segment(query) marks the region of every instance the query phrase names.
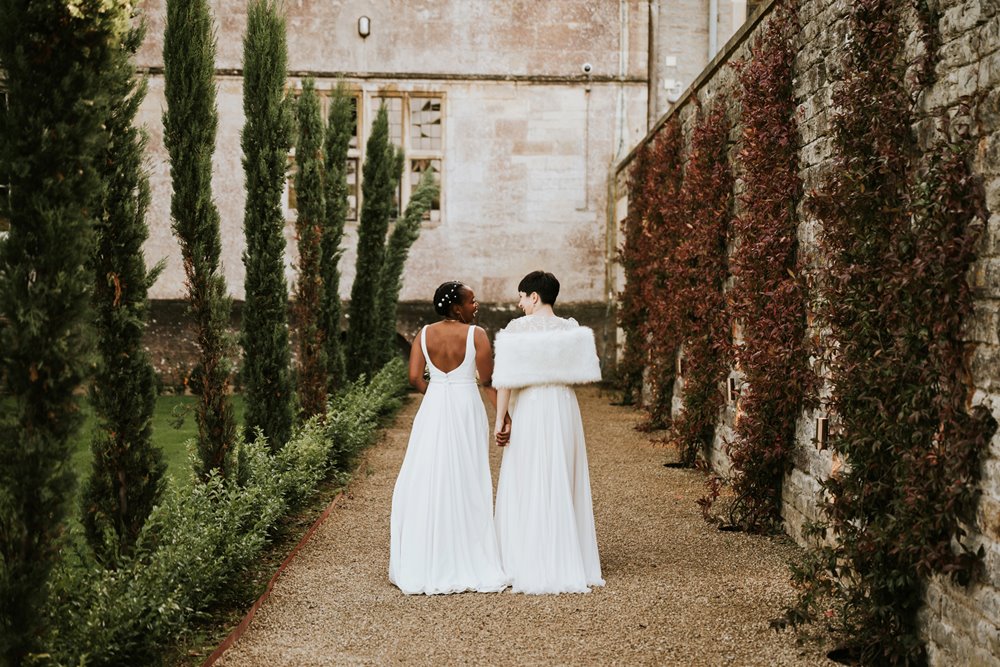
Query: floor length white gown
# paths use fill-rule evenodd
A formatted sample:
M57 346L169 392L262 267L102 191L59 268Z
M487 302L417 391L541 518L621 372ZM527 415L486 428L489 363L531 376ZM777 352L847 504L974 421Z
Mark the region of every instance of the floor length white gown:
M430 372L430 381L414 421L405 457L395 485L392 501L389 579L406 594L440 594L466 591L495 592L506 588L509 580L502 569L493 521L492 484L488 458L489 440L488 419L476 381L474 327L470 326L467 334L465 357L461 365L447 374L436 368L428 355L424 328L420 334L422 350Z
M573 388L565 385L541 385L515 390L512 395L512 428L510 440L504 451L497 491L495 519L503 567L510 578L513 592L540 594L571 592L589 592L591 586L603 586L594 520L584 433L577 397ZM525 325L557 326L576 326L575 320L545 318L554 321L533 323L527 316Z

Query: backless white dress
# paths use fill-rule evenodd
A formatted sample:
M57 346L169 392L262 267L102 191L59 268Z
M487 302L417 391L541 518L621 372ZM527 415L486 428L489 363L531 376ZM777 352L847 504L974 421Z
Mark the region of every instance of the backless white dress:
M495 592L507 588L508 580L501 566L493 519L492 482L489 466L489 424L476 379L474 327L470 326L467 335L465 357L461 365L447 374L435 367L428 354L424 328L420 334L420 341L430 374L430 381L413 424L404 460L393 493L390 526L391 533L389 578L403 593L431 595L466 591Z

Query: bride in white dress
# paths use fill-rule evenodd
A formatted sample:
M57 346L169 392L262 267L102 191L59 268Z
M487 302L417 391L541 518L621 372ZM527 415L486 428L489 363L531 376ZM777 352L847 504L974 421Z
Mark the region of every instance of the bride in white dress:
M424 395L414 422L402 467L396 482L392 499L389 578L403 593L429 595L467 591L496 592L507 588L509 581L501 566L492 512L492 481L489 466L489 422L476 380L476 373L493 403L497 393L489 386L493 369L492 350L485 330L472 324L478 307L473 291L462 283L444 283L435 294L435 308L443 320L423 328L411 348L409 375L411 384ZM510 432L501 425L497 443L505 443ZM424 379L425 365L429 369L430 383Z
M509 441L504 452L497 491L495 521L503 566L514 592L537 594L589 591L591 586L604 586L598 552L583 428L575 390L569 385L600 380L600 370L592 331L573 320L556 317L552 310L560 285L552 274L538 271L527 275L519 284L519 306L526 316L513 320L496 337L496 364L492 382L498 391L496 433L504 433L508 411L512 420Z

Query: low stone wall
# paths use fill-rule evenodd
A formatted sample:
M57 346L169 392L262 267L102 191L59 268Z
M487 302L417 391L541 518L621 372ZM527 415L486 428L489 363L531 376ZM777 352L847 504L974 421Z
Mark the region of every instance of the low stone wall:
M975 298L974 313L965 325L965 339L970 345L971 405L986 405L1000 420L1000 5L976 0L933 0L928 4L937 17L940 40L935 84L921 95L915 129L919 141L925 141L939 115L953 116L964 100L972 100L977 150L973 166L985 189L988 223L978 250L979 257L968 278ZM938 577L929 582L922 617L932 665L970 664L1000 666L1000 436L994 438L982 471L982 495L975 523L966 527L974 545L983 547L985 568L980 578L966 589ZM848 0L801 0L794 89L799 106L800 166L806 192L818 188L831 168L832 93L838 79L849 4ZM802 526L819 517L822 500L821 482L843 463L833 452L816 448L816 413L804 412L798 421L794 466L784 482L782 511L787 532L801 544L808 544ZM731 41L644 141L651 141L670 114L677 115L689 143L698 101L706 108L717 95L736 90L736 73L728 64L748 58L751 39L769 18L770 2ZM736 415L736 406L728 404L720 413L710 460L716 470L725 475L730 465L724 450ZM805 256L816 255L818 223L800 209L799 242ZM615 219L623 220L627 197L625 176L633 153L618 166ZM922 45L915 35L907 44L915 59ZM735 152L742 128L733 128L730 145ZM675 387L675 413L683 390L683 381ZM737 161L736 190L741 188ZM827 395L830 387L823 386L820 397Z
M144 340L144 344L157 371L163 391L181 393L187 392L186 380L197 363L198 353L196 342L185 302L180 300L153 300L150 304L150 316ZM556 305L557 314L566 317L572 317L594 330L599 354L606 379L613 375L615 330L607 305L602 303L569 303ZM410 344L423 325L435 322L439 319L429 302L401 302L398 313L397 340L400 355L409 355ZM521 315L514 304L480 304L479 323L487 332L491 338L512 319ZM233 304L230 332L235 338L239 333L243 303L236 300ZM239 372L234 375L234 390L240 391ZM292 352L294 361L296 349L294 339L295 327L291 327L293 339Z

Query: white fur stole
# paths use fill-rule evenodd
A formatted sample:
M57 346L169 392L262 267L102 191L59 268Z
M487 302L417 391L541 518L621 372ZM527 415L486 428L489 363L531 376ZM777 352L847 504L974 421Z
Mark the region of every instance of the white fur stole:
M498 332L495 341L495 366L492 383L494 387L514 389L537 385L562 384L579 384L600 381L601 373L593 332L589 327L578 326L573 328L539 331L512 332L505 330Z

